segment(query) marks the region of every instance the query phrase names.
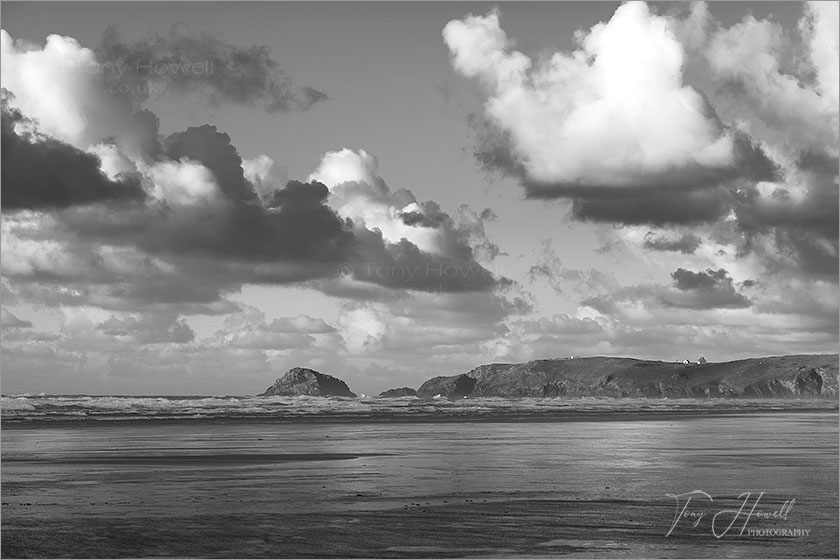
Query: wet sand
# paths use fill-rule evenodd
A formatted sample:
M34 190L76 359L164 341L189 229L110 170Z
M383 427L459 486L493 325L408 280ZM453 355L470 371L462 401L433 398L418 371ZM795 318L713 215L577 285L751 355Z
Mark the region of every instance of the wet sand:
M144 423L6 428L2 431L2 557L507 557L511 556L632 557L838 557L838 416L830 413L776 413L733 416L627 419L612 421L398 424L356 422L307 424L254 422L167 424ZM739 509L741 492L764 493L754 511L779 511L785 501L796 500L785 519L750 518L749 528L809 529L807 537L751 536L733 530L719 539L712 534L709 520L715 512ZM675 500L667 496L700 489L714 497L713 505L695 500L689 510L709 514L697 527L681 521L667 537L677 510Z

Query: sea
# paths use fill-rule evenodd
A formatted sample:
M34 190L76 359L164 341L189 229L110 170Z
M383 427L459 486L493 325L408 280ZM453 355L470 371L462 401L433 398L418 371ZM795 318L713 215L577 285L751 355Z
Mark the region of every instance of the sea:
M123 558L150 557L251 558L359 557L366 558L512 557L629 558L837 558L838 547L838 402L817 400L654 399L415 399L217 396L4 395L0 401L0 500L0 554L5 558Z

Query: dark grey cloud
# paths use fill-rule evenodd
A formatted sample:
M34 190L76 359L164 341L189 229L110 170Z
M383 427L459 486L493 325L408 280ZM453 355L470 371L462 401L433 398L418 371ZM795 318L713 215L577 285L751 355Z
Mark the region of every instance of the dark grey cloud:
M2 166L2 210L6 212L24 209L57 209L100 202L138 201L145 197L139 178L133 175L124 175L112 182L101 170L99 158L60 141L49 137L37 138L30 134L16 132L16 124L26 122L25 117L20 112L8 107L5 89L2 104Z
M677 292L664 292L659 295L660 301L669 306L696 309L734 308L746 308L753 304L742 294L737 292L733 284L733 280L725 269L709 269L699 272L690 271L679 267L672 275Z
M498 278L474 259L470 247L464 245L460 255L446 256L422 251L415 245L404 238L396 243L387 243L378 229L373 231L363 228L355 228L354 232L358 245L352 260L348 260L352 274L355 279L392 288L414 289L429 292L466 292L487 290L511 281L502 278Z
M724 186L705 190L683 191L677 190L639 189L631 191L619 189L604 189L586 196L575 196L572 200L572 213L578 220L585 221L638 225L664 226L673 225L692 225L713 222L724 216L728 210L728 202L732 196L732 188Z
M684 291L708 289L712 289L720 282L726 279L728 275L725 269L714 270L710 269L705 272L694 272L680 268L671 274L677 289Z
M775 242L777 252L793 260L799 270L812 275L836 280L840 264L838 260L840 229L840 191L838 187L838 172L840 161L837 157L813 151L802 153L795 163L795 173L800 183L791 187L781 183L769 197L761 196L755 187L743 189L736 200L735 209L739 231L746 237L745 250L754 250L752 242L756 236L769 235ZM764 255L771 261L777 261L777 255Z
M130 119L129 126L133 133L133 135L121 138L121 143L126 148L129 153L137 153L153 160L159 158L162 153L163 149L161 145L159 131L160 125L160 121L157 115L148 109L142 109L133 113Z
M203 93L212 104L227 102L250 106L261 106L271 114L307 109L328 98L326 94L310 86L295 86L290 78L273 58L268 47L256 45L242 47L230 44L207 32L192 34L182 25L174 25L167 36L154 35L133 43L124 43L115 27L107 29L97 50L97 58L103 64L125 65L126 71L113 70L104 72L109 81L128 84L131 91L146 95L157 85L167 94ZM145 87L140 84L152 84Z
M436 216L430 216L424 213L415 211L413 212L404 212L400 217L405 225L414 226L418 226L430 228L438 228L441 224L441 220Z
M228 134L218 131L215 126L207 125L191 127L181 132L173 133L165 139L165 152L173 161L186 157L200 162L214 174L219 186L226 197L235 201L247 202L257 200L257 195L252 186L245 178L241 159Z
M829 238L836 238L840 229L838 225L838 203L840 199L838 192L838 169L840 165L838 158L824 154L810 152L802 155L795 164L799 176L802 180L802 185L797 185L799 192L795 195L791 191L792 187L781 185L773 192L770 200L761 198L755 188L745 189L741 191L736 208L739 223L745 231L765 231L769 228L780 227L809 230Z
M262 206L252 187L244 177L240 158L227 135L219 132L214 127L202 126L171 136L166 142L168 155L173 158L187 157L199 161L211 170L219 183L220 188L232 205L225 226L215 228L217 232L202 248L241 259L269 260L288 259L321 264L312 272L320 276L338 274L340 263L352 263L356 279L396 288L418 289L425 291L466 291L490 289L496 281L492 274L476 262L469 245L456 243L447 251L448 258L424 252L406 239L394 244L386 242L379 231L371 231L339 217L325 204L330 191L322 184L291 181L282 189L276 189L266 207ZM445 226L454 229L453 220L432 201L420 205L426 220L438 227ZM190 239L186 231L181 240ZM192 251L199 247L188 247Z
M686 233L679 237L671 237L659 235L653 232L649 232L645 235L643 248L656 251L679 252L683 254L693 254L702 243L701 238L691 233Z
M225 210L213 225L212 231L203 230L193 233L187 231L179 232L182 241L178 250L185 252L198 251L246 260L278 260L283 259L329 263L339 263L347 259L354 241L347 223L325 204L330 191L325 186L316 182L307 184L291 180L282 188L276 188L267 205L261 203L252 185L245 179L241 158L227 135L218 131L215 127L205 125L174 134L166 140L166 152L174 159L187 157L201 163L213 173L226 202ZM154 251L172 250L177 240L155 235L154 244L147 247ZM173 226L182 225L176 221Z
M820 278L836 282L840 265L838 258L838 241L837 237L830 238L815 232L796 228L787 229L783 228L776 228L774 237L777 249L782 254L790 257L801 272Z
M291 180L284 188L276 188L269 205L263 205L250 183L245 179L241 159L227 134L221 133L214 127L206 125L171 135L165 142L165 153L174 160L185 158L201 163L211 171L219 188L219 199L208 206L199 205L185 209L174 209L160 203L128 209L116 220L97 209L72 209L62 215L65 226L80 235L124 242L155 255L221 257L238 261L296 261L314 264L312 275L319 275L346 259L353 245L353 236L344 220L325 204L328 194L326 187L318 183L306 184ZM308 274L298 274L296 280L305 279Z
M39 259L38 266L6 272L28 298L57 305L95 304L103 308L128 311L152 305L204 312L223 312L217 309L226 294L239 289L242 284L287 284L340 277L350 264L356 280L396 289L449 292L486 291L504 283L476 261L469 243L474 231L459 226L432 201L418 205L431 222L448 231L445 256L424 252L406 239L390 244L380 233L341 217L326 203L330 193L322 183L290 181L261 199L244 175L241 158L228 135L207 124L170 135L160 145L163 162L198 162L210 170L218 191L207 200L197 204L175 205L154 197L117 207L93 204L73 205L56 212L37 237L61 239L61 254ZM15 227L10 221L10 231L25 238L31 231Z

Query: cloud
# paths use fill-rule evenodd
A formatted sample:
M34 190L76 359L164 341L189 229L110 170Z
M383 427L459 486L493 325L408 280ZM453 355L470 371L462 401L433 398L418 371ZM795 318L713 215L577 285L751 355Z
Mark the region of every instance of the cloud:
M726 181L745 176L770 178L774 170L766 158L745 136L723 125L703 95L681 82L685 55L668 19L650 13L645 3L634 2L621 5L610 20L575 36L580 48L572 53L557 52L545 60L535 61L516 49L499 24L499 12L450 21L442 31L456 70L466 76L480 79L489 91L482 119L494 131L482 151L482 160L519 178L530 197L568 197L576 200L575 213L584 218L623 221L621 211L635 195L650 202L660 195L682 198L692 189L713 188ZM640 215L636 224L647 220L660 223L672 220L645 216L644 209L657 207L641 201L633 211ZM717 218L718 211L709 211L699 219ZM673 218L678 221L695 218L694 213ZM625 197L615 205L612 199Z
M195 337L194 331L182 320L177 319L177 315L172 313L158 313L136 316L130 316L123 318L118 318L112 315L109 319L97 325L96 329L118 338L119 340L142 345L165 343L185 344L193 341Z
M338 324L349 357L362 367L363 360L377 360L391 368L406 369L414 373L419 384L424 372L428 377L450 371L455 374L459 367L469 368L488 359L485 343L505 335L508 331L505 320L534 311L530 303L512 290L505 293L477 292L466 294L438 294L418 292L404 293L398 297L380 301L347 301L342 304ZM416 347L425 349L421 354L415 352Z
M371 304L348 303L342 306L338 320L338 325L347 350L352 354L368 353L377 351L387 333L387 326L381 316L382 310Z
M656 324L656 317L660 316L663 310L691 310L711 312L723 310L746 309L752 306L752 302L736 290L732 278L725 269L710 270L694 272L683 268L679 268L671 274L673 283L671 287L650 283L616 288L610 293L601 293L583 299L580 305L596 310L601 314L607 316L611 315L620 316L625 322L636 323L644 316L646 323ZM708 321L721 321L722 317L709 315ZM700 320L695 316L693 323Z
M331 193L324 184L291 182L260 199L245 177L241 159L226 135L208 126L191 128L166 140L164 153L173 157L139 168L149 195L144 205L108 209L95 205L68 208L55 215L29 213L3 220L4 275L27 285L19 287L22 294L63 305L91 304L117 310L139 309L140 305L170 305L182 310L222 311L224 294L237 290L244 283L281 284L339 277L341 263L350 263L357 281L401 289L463 292L492 289L500 281L473 260L469 240L480 233L477 220L462 228L432 203L413 206L436 222L432 231L440 241L434 248L447 254L425 252L404 238L393 244L384 239L380 231L341 217L327 203ZM405 192L387 196L389 200L412 194Z
M669 7L668 14L669 22L676 37L684 47L688 53L694 54L706 44L712 23L712 17L705 1L695 0L690 2L676 3Z
M401 289L463 291L492 289L497 280L473 259L470 238L492 252L493 248L475 220L461 228L433 202L418 203L408 191L390 192L375 172L360 175L357 194L347 185L348 208L327 205L340 197L318 182L274 182L285 178L271 159L243 160L228 135L207 124L158 138L159 121L150 111L132 108L146 100L108 93L107 71L98 57L69 37L51 36L43 48L15 43L4 33L4 81L14 89L4 123L4 164L12 151L32 147L12 139L13 123L24 123L27 140L37 137L40 158L32 171L4 165L4 214L15 209L49 209L51 215L30 215L7 223L4 258L10 277L27 283L20 292L65 304L95 303L110 309L129 309L137 305L213 306L223 302L220 298L245 283L285 284L338 276L341 263L353 264L359 280ZM242 52L206 37L197 39L175 34L169 39L146 44L139 54L161 56L193 53L241 59L242 67L258 73L275 67L260 49ZM326 155L323 167L345 178L349 177L332 153ZM279 82L271 83L268 102L277 110ZM357 166L368 154L348 151L350 167ZM63 90L54 96L45 81L53 75ZM113 53L128 56L131 50L115 43ZM99 203L114 199L132 202L118 207ZM257 81L242 84L245 89L256 87L262 78L251 76ZM60 176L42 178L38 176L59 170ZM412 270L410 277L390 271ZM247 99L228 92L235 102ZM365 192L372 185L386 190ZM376 273L378 267L385 267L387 274Z
M702 240L697 236L691 233L686 233L677 238L672 238L658 235L653 232L649 232L645 235L644 242L644 248L656 251L664 251L679 252L686 255L693 254L700 247Z
M761 255L771 270L785 269L818 276L838 277L838 237L840 233L838 226L838 208L840 201L838 190L838 159L824 154L806 153L786 169L783 180L778 182L763 182L741 189L734 205L734 216L738 227L743 236L742 249Z
M475 215L468 207L460 207L455 220L432 201L419 202L411 191L402 188L392 192L382 177L378 175L378 163L375 157L363 150L343 150L326 153L316 169L307 180L321 182L329 188L328 204L341 217L353 223L353 232L358 243L356 256L347 262L346 274L355 279L393 287L411 288L426 291L462 292L489 289L505 279L498 279L479 263L472 244L476 245L482 259L494 254L494 246L487 238L482 225L492 214Z
M499 218L492 209L486 208L477 212L464 203L457 209L455 219L456 227L465 243L472 247L476 260L480 262L492 262L496 257L507 254L501 251L498 245L491 240L486 231L486 224Z
M693 272L680 268L675 271L672 276L678 289L684 291L708 289L713 289L721 281L727 279L727 274L725 270L721 269L716 271L710 270L703 272Z
M519 301L492 293L442 294L403 291L389 294L388 302L342 302L334 323L305 315L269 319L258 309L239 302L214 334L189 341L178 326L186 321L168 309L151 312L110 313L88 307L61 310L61 327L50 340L42 340L44 333L29 332L27 336L9 338L9 330L4 331L2 356L5 386L10 392L26 390L28 384L58 392L72 389L89 392L104 386L115 392L137 392L138 382L165 393L196 392L196 383L200 383L200 393L244 394L258 392L289 367L303 365L341 376L356 390L373 393L393 385L417 385L435 373L464 371L485 358L482 342L489 337L504 336L507 316L530 311ZM415 351L418 347L426 349L422 354ZM378 287L384 295L391 291Z
M10 106L36 122L39 129L45 134L83 150L110 137L124 137L131 122L131 100L124 96L108 93L106 85L101 76L88 70L99 65L94 52L81 46L74 38L57 35L49 35L44 46L39 47L20 41L14 41L5 30L0 30L0 44L3 63L0 73L0 83L14 96L9 100Z
M565 267L562 260L557 254L550 239L542 239L541 244L541 252L535 263L530 267L527 276L532 283L541 279L546 280L550 287L558 294L573 292L579 295L588 295L606 288L610 289L619 287L613 276L598 269L581 270Z
M165 81L177 92L200 89L215 99L247 104L262 102L270 112L307 106L263 48L236 48L209 36L192 36L176 28L168 38L157 37L126 46L114 33L105 37L106 46L94 53L69 37L50 36L43 47L16 42L3 32L3 83L11 88L4 119L4 239L4 275L17 282L17 294L61 305L96 305L115 310L140 310L143 304L218 313L226 307L224 298L245 284L284 284L338 278L345 262L355 271L355 280L396 289L467 292L493 289L500 281L477 262L470 243L475 242L485 256L497 250L483 231L483 217L461 210L454 220L433 202L418 202L409 191L391 192L377 173L375 158L361 150L327 153L318 171L328 183L289 181L270 157L243 160L229 136L210 125L192 127L160 138L158 117L142 107L147 98L109 89L118 80L132 76L114 76L131 56L136 63L158 58L168 64L203 56L221 73L187 77L169 72L145 78ZM34 169L24 169L9 161L13 150L18 159ZM9 211L40 210L12 219Z
M88 237L80 238L63 228L54 218L29 211L3 215L1 241L2 249L3 277L9 281L3 299L15 298L55 307L88 305L119 311L138 311L168 307L184 312L216 314L230 312L230 305L224 301L224 295L240 288L245 268L200 258L165 259L149 255L135 247L114 246L104 243L92 243Z
M562 293L564 290L563 282L565 271L562 261L553 249L550 239L542 239L542 253L534 265L531 266L528 272L528 278L531 283L541 278L547 280L550 286L558 293Z
M296 86L272 56L268 46L238 46L227 43L217 36L207 32L193 34L183 25L175 24L167 36L155 35L130 44L122 41L115 27L110 27L105 33L96 54L102 71L113 84L129 84L131 91L146 95L157 90L170 94L201 93L213 104L227 102L248 106L260 106L270 113L282 113L299 110L306 110L328 98L326 94L310 86Z
M295 317L281 317L274 320L270 323L268 328L274 332L287 333L326 334L336 332L335 328L327 323L322 319L316 319L306 315L299 315Z
M840 105L840 65L837 60L840 55L840 8L836 3L812 1L805 5L806 17L800 25L803 29L803 33L809 40L810 58L817 73L816 78L818 90L835 107Z
M288 179L288 172L285 166L277 162L267 155L260 155L252 159L242 159L242 166L245 177L251 184L257 194L265 204L269 201L277 185L283 185L287 183Z
M95 155L80 150L73 146L49 137L38 137L32 132L16 132L17 125L26 122L20 112L8 106L6 89L4 90L2 110L2 204L4 212L22 209L55 209L101 202L140 201L146 196L137 175L125 173L112 180L101 171L101 159Z
M659 294L660 300L669 306L692 309L719 309L746 308L751 306L750 300L735 290L732 279L725 269L707 269L706 271L694 272L681 268L679 268L671 274L677 291L664 291Z
M4 308L0 308L0 327L5 328L27 328L32 327L32 323L27 320L22 320L9 311Z
M162 161L147 169L154 186L154 196L163 201L171 208L187 208L200 205L204 203L211 204L217 201L218 186L215 177L212 172L201 164L185 157L178 161Z
M202 125L171 134L165 139L165 152L173 160L177 161L185 157L200 162L212 172L221 190L225 197L237 202L255 201L256 195L251 184L246 180L241 158L228 135L217 130L216 126Z
M320 343L325 347L332 343L333 347L341 343L335 328L322 320L303 315L292 317L279 317L270 322L266 321L265 314L258 309L238 302L238 310L227 317L223 327L215 333L212 344L222 347L251 350L262 350L276 352L293 351L301 351L315 348Z
M769 20L757 20L750 15L728 28L718 27L711 36L705 52L713 77L751 134L795 152L802 149L813 151L827 150L837 156L838 130L837 68L840 63L837 44L837 5L814 2L806 5L806 15L800 23L804 52L795 56L796 49L780 24ZM816 74L816 79L808 78L807 66ZM805 59L806 72L802 71L800 59Z
M294 280L321 275L346 259L354 238L343 221L324 203L329 191L322 185L291 181L282 188L275 188L268 205L262 203L245 177L241 159L227 135L205 125L174 134L167 139L165 151L171 158L147 168L147 180L152 183L151 191L160 197L141 209L125 212L117 224L113 215L106 215L96 209L74 209L61 215L63 226L84 239L128 243L153 255L222 257L239 261L262 261L282 265L276 277L281 281L287 276Z
M402 190L392 193L384 181L378 174L378 162L375 157L363 150L354 151L345 148L339 151L325 153L316 171L309 175L308 180L321 182L330 189L329 205L341 216L349 219L370 230L379 230L384 240L390 243L398 243L404 238L425 252L443 252L445 240L441 238L447 233L439 229L438 212L425 213L410 190Z
M228 136L208 124L171 135L165 142L165 151L173 160L169 165L183 175L182 182L190 199L211 199L207 206L192 204L179 211L152 208L141 218L137 232L128 232L136 245L153 254L200 254L244 261L262 261L281 264L287 260L291 268L304 269L307 263L312 264L312 276L320 275L346 260L354 242L353 236L342 219L325 204L329 192L323 184L290 181L283 187L276 185L269 200L263 203L245 176L241 158ZM305 277L304 273L291 275L298 278Z
M714 19L703 2L671 8L665 16L654 15L643 3L627 3L618 8L609 21L577 33L578 49L572 53L556 52L538 59L519 51L500 25L498 12L451 21L443 31L456 71L480 80L487 92L482 110L468 119L478 135L476 154L480 163L515 177L531 198L562 198L571 201L572 216L579 220L623 226L619 235L630 234L630 226L654 226L666 232L631 242L647 249L694 254L708 239L707 251L760 256L762 269L753 274L801 274L836 280L838 267L837 103L833 78L838 68L835 5L807 4L797 38L776 22L749 17L727 28ZM721 166L696 156L706 148L728 144ZM682 82L687 69L694 82L714 84L709 97ZM659 167L643 154L648 147L664 160ZM670 98L695 100L673 109ZM610 120L596 118L609 108ZM575 124L586 130L571 136ZM598 143L587 142L596 133Z
M785 271L836 279L838 267L838 157L840 153L840 108L836 83L840 57L838 42L838 7L832 3L804 3L804 14L798 25L799 35L791 34L775 21L755 19L752 15L727 28L716 22L702 51L719 92L720 104L747 131L762 142L777 164L779 171L775 179L741 185L732 202L736 223L743 236L742 251L760 254L771 272Z
M597 354L596 346L603 345L609 334L609 327L589 317L580 318L564 314L558 314L550 317L545 317L513 320L507 323L508 329L504 337L484 343L486 350L492 360L515 362L539 359L567 357L571 355Z
M591 318L602 328L604 332L590 340L570 339L560 336L553 343L554 348L563 347L564 342L574 342L575 354L610 354L639 356L660 359L694 357L703 355L711 359L736 359L745 355L776 355L780 353L811 353L826 352L836 338L838 297L836 285L828 282L791 278L788 284L750 280L736 282L726 270L709 268L704 271L678 269L673 272L671 286L652 284L632 285L606 291L583 300L576 314L576 318ZM552 345L544 344L537 349L544 351ZM691 321L686 320L686 311L690 309ZM515 348L518 343L514 338L511 343Z
M585 221L634 225L666 226L671 225L693 225L713 222L725 216L729 209L734 195L729 187L717 187L707 189L684 192L674 192L643 189L631 192L604 191L595 196L580 196L572 199L572 213L577 219Z

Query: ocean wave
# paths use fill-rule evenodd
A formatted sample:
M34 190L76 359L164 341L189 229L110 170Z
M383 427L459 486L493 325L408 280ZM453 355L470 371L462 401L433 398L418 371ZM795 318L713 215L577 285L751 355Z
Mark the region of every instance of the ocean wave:
M421 399L414 397L384 398L367 397L357 398L219 396L101 396L79 395L10 395L0 397L0 416L4 424L65 421L208 419L262 419L293 420L300 419L393 420L522 419L624 414L711 413L739 413L755 411L775 411L812 409L837 411L837 402L816 400L657 399L567 398L522 398Z

